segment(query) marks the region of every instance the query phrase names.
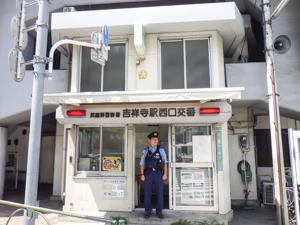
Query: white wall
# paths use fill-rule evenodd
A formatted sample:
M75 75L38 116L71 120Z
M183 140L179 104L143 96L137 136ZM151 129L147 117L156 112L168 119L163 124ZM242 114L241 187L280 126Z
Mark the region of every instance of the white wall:
M18 165L19 171L19 181L25 181L26 176L25 171L26 173L27 162L28 142L29 135L29 131L28 127L22 126L17 126L19 127L14 127L9 129L8 139L9 141L10 139L11 143L7 148L8 152L17 152ZM12 174L8 174L7 177L9 179L14 179L14 175ZM15 145L13 141L18 140L18 145ZM22 134L22 130L26 130L26 135Z
M64 155L63 142L64 128L62 124L57 123L56 129L55 146L55 151L54 168L53 187L53 196L61 196L63 173L63 157L64 159L63 153Z
M11 140L11 144L7 146L7 152L17 152L18 164L19 177L18 181L25 181L26 177L27 161L28 147L29 131L29 127L19 126L18 127L10 128L8 133L8 140ZM55 137L51 136L43 136L41 140L40 168L39 175L39 182L46 183L52 183L54 170L54 159L55 141ZM6 179L14 180L14 173L7 173ZM15 145L13 141L18 140L18 145ZM26 133L25 135L21 132L26 129Z
M240 175L237 170L237 165L240 160L242 160L242 153L239 146L239 135L249 135L249 144L250 150L246 156L247 161L250 163L253 176L252 181L249 186L250 193L249 198L251 200L257 199L257 184L256 180L258 176L272 176L272 167L256 167L256 150L254 132L255 129L269 129L269 116L257 116L257 121L256 125L254 129L252 127L253 123L251 118L253 117L247 118L247 108L238 108L234 107L233 110L233 116L230 121L230 123L234 128L234 132L231 130L229 130L229 149L230 173L231 195L232 200L244 200L244 191L243 193L244 186L241 179ZM282 129L289 129L287 128L299 129L300 122L286 117L281 117L281 123ZM249 131L248 128L248 124L249 126ZM250 121L249 123L246 121Z
M134 150L133 135L134 135L132 127L128 126L128 140L126 152L127 152L127 169L125 166L126 176L106 177L98 177L86 176L83 174L75 174L76 164L75 145L76 147L76 128L74 125L69 133L67 133L67 144L68 148L67 152L66 169L66 181L65 200L64 211L94 211L94 212L107 210L114 211L131 211L134 206L134 193L132 193L134 181L133 177L134 169ZM124 199L117 199L105 198L104 193L104 180L111 180L125 180L125 195Z
M230 124L234 127L234 131L229 129L229 133L228 137L229 141L229 151L230 173L231 197L232 200L242 200L246 198L244 192L245 186L242 181L240 174L238 173L237 166L238 162L243 159L242 151L239 146L239 135L248 135L249 143L248 141L250 150L246 155L246 159L249 163L251 167L252 175L252 182L249 183L249 191L250 191L248 199L251 200L257 200L256 173L255 155L254 136L252 127L248 130L247 126L248 124L244 122L240 123L237 122L243 121L247 121L247 110L238 108L233 108L233 112L234 116L230 120Z

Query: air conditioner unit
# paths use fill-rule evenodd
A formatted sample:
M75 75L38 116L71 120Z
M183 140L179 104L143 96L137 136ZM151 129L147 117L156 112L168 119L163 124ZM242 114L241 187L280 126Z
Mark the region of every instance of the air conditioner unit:
M275 205L274 188L274 183L270 182L263 182L263 204L268 205Z
M63 12L73 12L77 11L75 7L63 7Z

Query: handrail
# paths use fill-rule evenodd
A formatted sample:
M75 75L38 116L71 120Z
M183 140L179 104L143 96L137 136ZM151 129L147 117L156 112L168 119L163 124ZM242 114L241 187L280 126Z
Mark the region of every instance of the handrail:
M52 213L60 215L72 217L77 218L94 221L115 224L117 223L117 221L113 219L104 218L102 217L90 216L77 213L65 212L61 212L63 211L49 209L47 208L32 206L19 203L12 202L3 200L0 200L0 205L9 206L27 210L29 209L30 210L42 213Z

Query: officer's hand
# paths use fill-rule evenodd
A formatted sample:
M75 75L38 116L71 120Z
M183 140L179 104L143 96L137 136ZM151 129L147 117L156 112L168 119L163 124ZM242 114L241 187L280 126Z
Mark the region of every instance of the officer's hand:
M141 181L145 182L143 181L145 181L145 176L143 175L140 176Z
M165 173L162 178L163 181L166 181L167 179L167 175Z

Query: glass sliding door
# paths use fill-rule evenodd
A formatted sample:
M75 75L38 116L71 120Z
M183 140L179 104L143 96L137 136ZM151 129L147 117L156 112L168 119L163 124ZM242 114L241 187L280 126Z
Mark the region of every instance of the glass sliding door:
M214 147L211 132L211 126L203 126L187 125L177 126L172 126L172 154L171 169L173 180L173 209L192 210L197 209L211 211L217 211L217 194L216 175L214 167Z

